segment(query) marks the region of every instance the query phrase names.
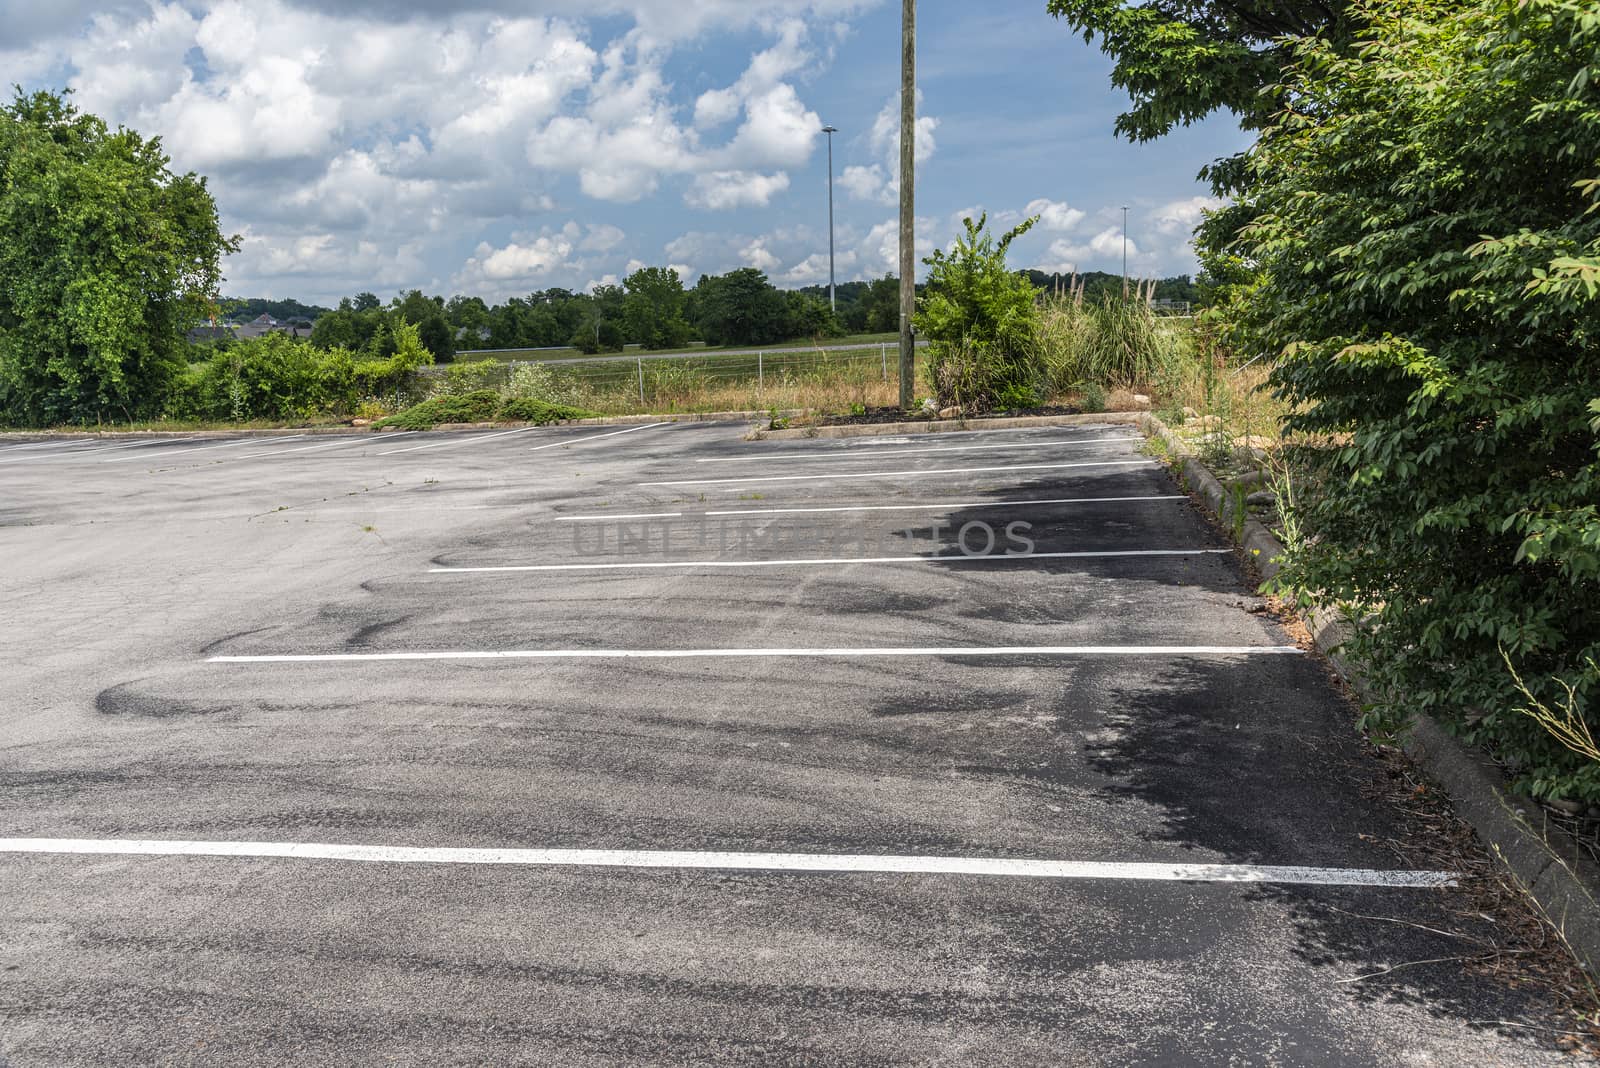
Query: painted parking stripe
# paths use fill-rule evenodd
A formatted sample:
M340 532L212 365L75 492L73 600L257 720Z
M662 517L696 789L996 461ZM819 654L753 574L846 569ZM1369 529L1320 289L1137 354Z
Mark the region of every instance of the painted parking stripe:
M478 435L401 449L390 450L377 454L381 456L478 442L549 428L534 426L485 435ZM626 428L628 429L564 440L534 447L527 451L539 451L545 449L578 444L593 440L626 434L668 425L665 421Z
M26 443L13 443L4 445L3 448L6 453L13 453L44 448L73 446L93 444L102 439L96 438L64 438L56 440L38 441Z
M1059 439L1040 442L998 443L919 449L875 450L857 447L801 452L781 452L757 455L700 458L694 462L703 464L712 463L769 462L813 459L874 459L879 457L994 450L998 449L1017 450L1090 446L1103 444L1141 442L1145 440L1141 435L1128 437Z
M0 838L0 853L177 857L268 858L386 864L434 864L728 870L786 872L954 875L1048 879L1287 884L1418 889L1448 888L1457 885L1458 875L1446 871L1358 869L1265 865L1082 861L975 857L643 850L414 847L287 842L138 840L120 839Z
M833 474L810 474L802 475L641 482L639 486L678 486L757 483L788 481L832 481L912 476L923 477L939 475L1038 470L1055 470L1072 468L1121 467L1155 467L1155 461L1146 459L1121 461L1103 461L946 469L921 469Z
M837 648L740 648L659 650L582 649L430 651L405 651L374 653L223 655L209 657L205 662L223 664L478 660L797 658L1020 657L1067 657L1158 656L1172 657L1294 655L1304 653L1298 646L1024 646Z
M174 450L173 453L163 455L158 459L165 459L169 455L181 456L206 451L210 451L252 445L268 445L297 440L303 440L307 435L290 435L270 438L254 437L220 444ZM103 463L115 463L141 459L138 455L102 460Z
M445 566L428 569L431 574L453 574L509 572L544 572L649 569L742 568L866 564L930 563L937 564L974 564L1009 563L1037 559L1085 559L1135 557L1158 557L1231 554L1233 549L1176 549L1172 550L1124 550L1057 552L1038 552L975 555L961 554L872 557L806 558L763 560L637 561L610 563L462 566Z
M374 444L374 437L367 435L354 435L334 442L305 446L299 446L286 450L280 450L261 455L267 458L301 452L332 448L352 444L363 443Z
M385 456L437 448L479 443L494 439L526 433L542 428L538 427L526 427L513 430L483 435L479 434L404 448L387 450L379 453L380 456Z
M665 422L655 422L600 434L589 435L581 438L551 443L534 447L527 451L536 451L568 445L580 444L589 441L618 436L670 425Z
M7 458L0 463L40 462L59 459L71 459L111 451L119 451L162 444L180 443L202 439L184 438L175 439L157 438L135 442L112 445L101 445L97 447L23 457Z
M695 516L727 516L895 511L944 510L976 508L1038 506L1042 505L1184 501L1190 499L1182 495L1150 495L1142 496L1003 500L989 501L956 501L938 504L876 505L717 510L694 513ZM682 511L617 515L598 514L555 517L556 521L594 521L683 517Z

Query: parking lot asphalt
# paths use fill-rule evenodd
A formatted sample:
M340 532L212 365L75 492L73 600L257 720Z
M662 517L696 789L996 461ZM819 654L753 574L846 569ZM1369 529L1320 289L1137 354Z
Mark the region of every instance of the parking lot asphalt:
M0 1064L1130 1064L1526 1065L1564 1062L1539 997L1461 965L1494 927L1464 928L1449 872L1412 870L1389 845L1409 833L1328 674L1264 609L1237 557L1122 426L1077 426L919 438L747 443L733 423L319 438L5 442L0 458Z

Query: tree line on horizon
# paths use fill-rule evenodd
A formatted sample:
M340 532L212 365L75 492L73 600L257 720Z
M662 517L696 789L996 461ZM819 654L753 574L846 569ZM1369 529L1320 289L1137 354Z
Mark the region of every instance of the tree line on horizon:
M837 310L829 308L826 285L779 289L760 269L743 268L720 275L703 275L693 287L684 287L676 272L666 267L642 267L618 285L599 285L587 294L553 286L491 305L481 297L459 294L448 298L414 289L396 296L386 305L373 292L360 292L330 309L289 299L231 298L223 302L224 315L239 323L266 314L278 319L311 321L311 343L323 349L344 348L377 359L393 355L395 325L402 321L417 328L424 345L438 361L452 360L458 351L573 347L587 353L615 352L629 345L655 350L678 348L697 341L710 346L755 346L793 340L894 332L898 329L899 285L893 273L872 281L855 280L836 285ZM1122 295L1123 277L1101 271L1079 276L1028 270L1019 272L1041 292L1063 291L1076 276L1088 300L1097 301ZM1156 299L1192 303L1202 299L1202 289L1188 275L1157 280Z

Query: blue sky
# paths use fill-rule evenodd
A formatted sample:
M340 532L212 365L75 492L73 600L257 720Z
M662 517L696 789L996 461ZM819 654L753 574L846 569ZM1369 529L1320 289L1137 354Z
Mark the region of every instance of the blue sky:
M493 300L555 285L576 288L620 278L639 264L671 264L687 277L757 265L784 286L826 281L826 145L817 127L834 124L839 279L877 276L892 268L897 231L893 181L900 5L869 0L488 0L457 2L350 0L180 0L41 5L0 0L9 39L0 48L0 78L32 88L72 86L82 107L164 138L175 167L208 174L229 230L244 235L244 250L228 262L228 293L329 302L355 291L475 292ZM1226 115L1144 146L1116 140L1111 127L1125 100L1108 85L1108 60L1045 13L1043 0L968 3L922 0L919 10L918 254L949 241L964 213L985 208L1004 225L1032 212L1042 223L1015 247L1014 266L1121 270L1120 205L1128 204L1133 273L1165 275L1193 270L1187 236L1207 199L1195 172L1246 141Z

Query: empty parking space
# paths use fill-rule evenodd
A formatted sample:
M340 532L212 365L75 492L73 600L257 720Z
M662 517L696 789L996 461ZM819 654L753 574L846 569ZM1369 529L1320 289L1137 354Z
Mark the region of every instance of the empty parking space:
M668 425L170 443L61 461L5 467L0 542L9 560L0 761L1 1017L15 1062L144 1063L210 1057L222 1062L467 1063L1560 1063L1538 997L1461 966L1462 946L1495 937L1494 921L1463 909L1458 872L1408 859L1412 827L1326 672L1257 598L1242 561L1121 426L1066 427L910 441L746 442L740 425Z

